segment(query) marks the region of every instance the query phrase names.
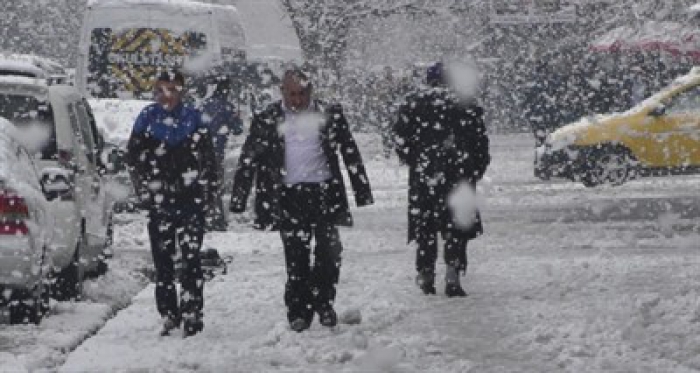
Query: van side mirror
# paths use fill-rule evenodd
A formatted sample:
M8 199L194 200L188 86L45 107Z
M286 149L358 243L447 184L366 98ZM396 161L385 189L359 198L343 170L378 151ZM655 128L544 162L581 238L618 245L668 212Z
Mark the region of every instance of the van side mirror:
M656 117L660 117L665 115L666 113L666 106L664 105L659 105L657 106L649 112L649 116Z
M40 183L44 194L47 200L52 201L56 199L65 200L69 200L73 198L74 184L72 174L70 171L60 168L47 168L42 170Z

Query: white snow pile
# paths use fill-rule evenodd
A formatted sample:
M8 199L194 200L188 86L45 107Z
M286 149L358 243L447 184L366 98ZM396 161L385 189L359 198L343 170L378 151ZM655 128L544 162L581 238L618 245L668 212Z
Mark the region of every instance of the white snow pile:
M105 136L105 140L121 147L125 146L130 136L135 121L142 109L153 102L148 101L136 100L100 99L90 99L89 103L93 111L98 128L102 129Z

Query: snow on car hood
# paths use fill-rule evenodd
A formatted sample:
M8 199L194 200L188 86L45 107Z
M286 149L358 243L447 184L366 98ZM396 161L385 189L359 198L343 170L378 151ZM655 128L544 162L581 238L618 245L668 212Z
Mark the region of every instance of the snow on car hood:
M579 134L593 126L624 116L624 113L616 113L612 114L599 114L582 118L578 121L564 126L558 129L549 135L547 141L553 151L560 150L572 145L576 140Z

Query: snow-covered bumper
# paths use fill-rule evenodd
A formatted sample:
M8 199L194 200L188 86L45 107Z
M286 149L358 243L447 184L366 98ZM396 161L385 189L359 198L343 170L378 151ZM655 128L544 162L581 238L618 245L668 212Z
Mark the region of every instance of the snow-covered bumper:
M28 236L4 236L0 238L0 291L8 290L32 290L41 279L40 257L41 253L36 253L33 247L31 238Z

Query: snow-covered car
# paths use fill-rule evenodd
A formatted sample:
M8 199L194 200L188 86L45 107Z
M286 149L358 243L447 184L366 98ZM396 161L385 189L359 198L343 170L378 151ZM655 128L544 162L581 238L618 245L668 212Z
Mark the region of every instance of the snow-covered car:
M110 254L107 248L111 244L112 226L112 209L113 199L105 186L103 175L106 169L101 162L103 143L87 100L73 86L57 85L48 86L43 80L21 77L0 77L0 116L7 118L22 132L31 134L29 140L33 140L37 167L45 186L55 190L54 210L61 218L56 221L58 233L52 240L52 266L59 279L54 294L59 299L74 299L80 296L84 273L100 273L106 269L104 258Z
M57 62L47 58L34 55L24 54L0 54L0 76L21 76L42 79L46 80L47 84L65 84L69 83L69 76L67 70Z
M535 173L547 177L561 177L580 182L589 187L605 184L620 185L635 176L700 173L700 68L695 68L688 74L679 78L671 85L623 113L586 118L560 128L549 135L543 145L536 149Z
M38 172L30 155L19 139L13 124L0 117L0 320L4 312L13 321L39 322L48 307L48 300L50 291L49 274L52 259L50 246L54 237L54 216L51 210L51 205L44 196Z

